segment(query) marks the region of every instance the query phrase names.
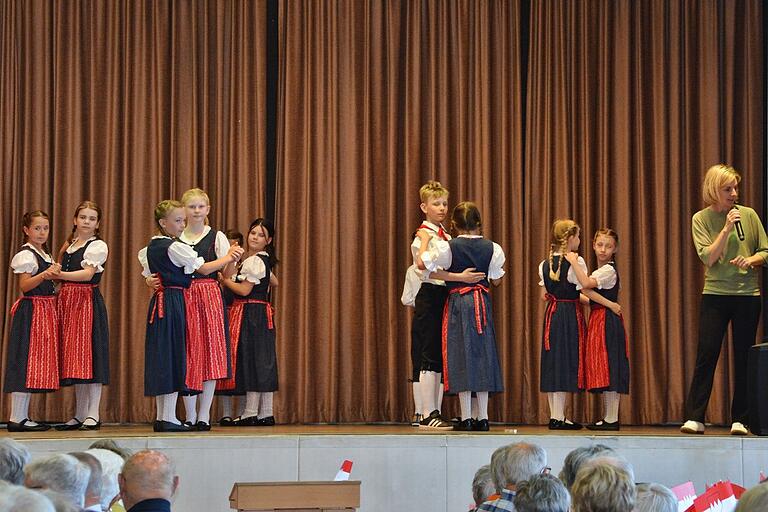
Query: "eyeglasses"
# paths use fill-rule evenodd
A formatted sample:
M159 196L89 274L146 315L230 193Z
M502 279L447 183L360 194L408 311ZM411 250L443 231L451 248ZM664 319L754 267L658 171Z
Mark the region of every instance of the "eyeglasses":
M540 473L543 475L547 475L551 473L551 467L544 467L541 471Z

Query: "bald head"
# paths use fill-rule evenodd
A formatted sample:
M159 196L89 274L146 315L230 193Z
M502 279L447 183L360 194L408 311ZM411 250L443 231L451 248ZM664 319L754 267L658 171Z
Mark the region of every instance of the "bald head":
M158 451L150 450L145 450L136 453L126 460L119 478L121 494L126 510L141 501L154 498L164 499L170 501L176 490L179 480L172 462L166 455Z

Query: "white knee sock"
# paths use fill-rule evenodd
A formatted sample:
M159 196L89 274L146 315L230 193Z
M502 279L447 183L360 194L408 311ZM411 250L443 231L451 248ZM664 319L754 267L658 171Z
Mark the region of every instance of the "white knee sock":
M259 418L263 418L273 416L273 392L262 392L260 402Z
M237 410L237 416L232 416L235 417L242 417L244 414L247 400L245 396L241 396L238 398L237 405L238 405Z
M471 391L463 391L458 393L460 402L461 418L462 421L471 418Z
M182 423L178 419L176 415L176 405L179 393L175 392L163 395L162 394L163 404L162 406L163 414L162 420L168 422L178 424Z
M31 397L31 393L21 392L11 392L12 410L10 421L17 423L29 418L29 406Z
M550 418L557 420L563 421L565 418L564 408L565 406L565 392L551 392L547 393L550 407Z
M438 374L434 372L422 371L420 374L420 383L419 387L420 391L422 406L422 413L426 419L437 407L435 393L435 379L439 379Z
M74 384L75 390L76 405L74 418L81 422L88 416L89 401L88 384Z
M163 395L160 395L155 397L156 407L156 421L162 421L163 419L163 413L164 399Z
M243 419L259 415L258 414L258 411L260 399L262 393L256 392L246 392L246 403L245 408L241 416L242 420Z
M471 400L471 413L473 418L479 419L478 399L477 396L473 396Z
M92 384L87 384L88 404L87 416L99 421L100 417L100 402L103 386L101 383L90 383Z
M613 423L618 421L618 416L620 397L617 392L603 392L603 398L605 405L605 414L604 421L608 423Z
M185 417L187 422L190 422L194 425L197 421L197 395L191 395L187 396L183 396L183 401L185 409Z
M233 397L226 395L221 395L217 398L221 407L221 418L228 417L233 418Z
M472 400L477 402L477 415L473 417L479 420L488 419L488 404L489 392L476 392L477 397L476 400Z
M412 382L412 388L414 404L414 412L422 415L422 401L420 391L420 382Z
M211 406L213 401L216 384L216 380L203 381L203 390L200 396L198 415L197 420L210 424L210 414Z
M442 373L436 373L435 382L436 387L435 390L435 407L437 410L442 411L442 405L444 390L444 385L442 381Z

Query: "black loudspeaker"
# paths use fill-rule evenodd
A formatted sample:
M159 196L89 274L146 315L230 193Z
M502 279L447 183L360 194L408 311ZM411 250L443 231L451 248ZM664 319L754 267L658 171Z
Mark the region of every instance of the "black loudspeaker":
M749 425L750 431L754 434L761 436L768 436L768 343L765 342L760 344L755 345L750 348L748 373L749 380L750 416Z

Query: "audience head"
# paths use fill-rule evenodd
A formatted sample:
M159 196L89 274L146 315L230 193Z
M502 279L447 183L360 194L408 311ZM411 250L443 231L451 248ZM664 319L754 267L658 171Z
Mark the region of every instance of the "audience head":
M605 464L624 471L628 474L632 482L635 482L634 470L631 464L623 457L614 451L613 453L606 453L597 456L587 461L585 461L581 468L592 467Z
M96 504L101 505L102 483L102 468L99 460L93 455L86 452L74 452L69 453L89 469L90 473L85 493L84 502L84 507L86 508Z
M500 447L493 454L491 460L491 471L496 491L500 493L504 488L514 490L517 483L527 480L531 477L546 470L547 459L545 450L539 445L521 442Z
M126 460L118 479L122 498L126 509L130 509L135 504L148 499L158 498L170 501L175 493L179 482L179 478L171 461L165 454L152 450L145 450L136 453Z
M118 476L122 469L124 462L123 458L115 452L106 449L92 448L85 452L94 456L100 462L102 471L102 487L100 501L103 510L108 510L110 506L119 494Z
M6 481L0 481L0 510L4 512L56 512L54 506L45 496L40 493L22 486L9 483Z
M514 504L516 512L569 512L571 500L568 492L563 483L557 478L549 474L540 474L530 477L527 481L521 482L517 485L516 495L514 499Z
M25 468L25 482L27 487L35 489L49 489L64 495L76 505L82 507L84 503L84 497L90 474L90 470L73 456L66 454L59 454L31 462Z
M636 498L635 507L633 512L677 512L678 508L678 499L670 489L660 484L654 483L641 483L636 486Z
M568 453L564 461L563 467L558 476L561 481L565 484L566 488L570 489L576 479L576 475L583 464L587 461L601 455L615 453L613 449L608 446L601 444L594 444L577 448Z
M491 472L490 465L483 465L476 472L473 480L472 487L473 498L476 505L480 505L495 493L495 485L493 481Z
M24 466L29 462L30 456L29 452L26 447L10 438L2 438L0 441L0 480L18 485L22 485L24 481Z
M118 445L114 440L110 439L103 439L95 441L91 444L88 451L92 449L100 449L107 450L113 452L118 455L124 460L126 460L132 455L132 451L127 448Z
M743 494L739 500L735 512L760 512L768 510L768 483L760 483Z
M577 512L632 512L635 503L636 493L634 481L628 472L623 469L607 463L595 464L590 463L581 468L571 489L571 495L573 504L572 511Z
M63 494L49 489L43 489L39 492L52 503L55 512L82 512L83 508L72 503L71 499Z

